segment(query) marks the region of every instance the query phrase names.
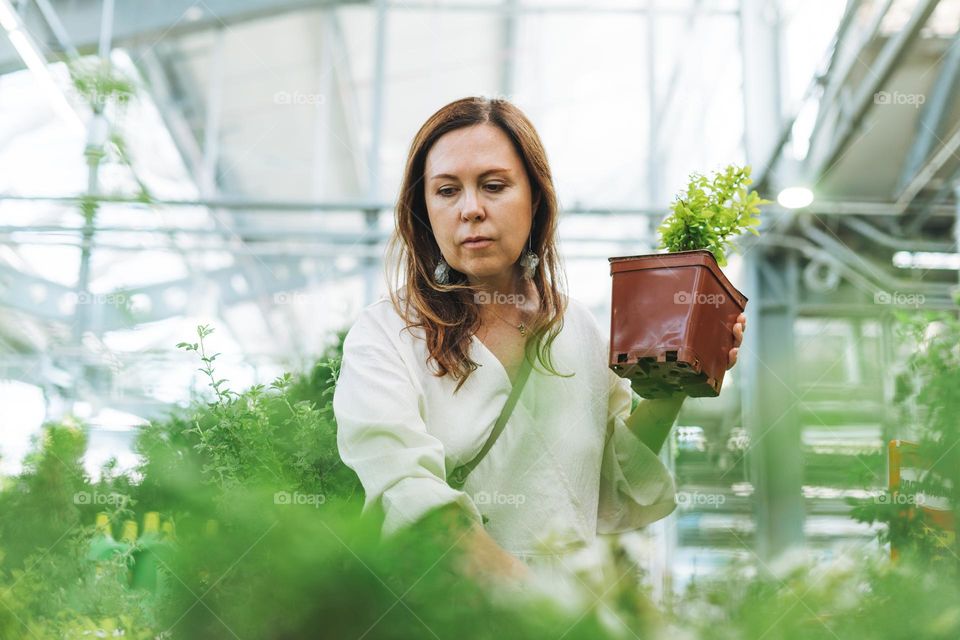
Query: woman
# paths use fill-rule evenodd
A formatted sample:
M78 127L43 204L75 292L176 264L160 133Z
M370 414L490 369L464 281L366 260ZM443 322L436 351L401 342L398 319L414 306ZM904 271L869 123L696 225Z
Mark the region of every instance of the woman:
M565 295L564 275L556 247L558 204L544 148L530 121L510 101L468 97L448 104L428 119L412 142L397 205L396 229L389 252L403 271L388 296L365 308L347 336L333 405L338 425L338 446L344 462L357 472L366 492L365 510L382 508L384 533L388 535L434 512L464 513L471 520L465 540L477 570L519 576L534 557L571 551L590 542L597 534L633 530L668 515L675 507L673 480L657 456L681 406L684 396L642 401L631 414L631 384L607 368L608 342L588 308ZM450 470L473 459L484 446L526 360L535 364L502 433L459 489L446 482ZM746 317L741 315L734 329L736 347L741 341ZM736 360L737 348L730 351L730 367Z

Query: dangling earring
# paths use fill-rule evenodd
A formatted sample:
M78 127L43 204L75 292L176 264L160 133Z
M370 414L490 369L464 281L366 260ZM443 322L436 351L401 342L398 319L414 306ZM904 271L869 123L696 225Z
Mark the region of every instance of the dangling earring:
M526 280L532 280L535 272L540 260L538 256L532 250L531 244L532 232L531 235L528 239L528 249L520 260L520 264L523 270L522 277Z
M450 267L443 257L442 255L435 268L434 274L434 278L437 283L443 285L449 284L450 276L449 278Z

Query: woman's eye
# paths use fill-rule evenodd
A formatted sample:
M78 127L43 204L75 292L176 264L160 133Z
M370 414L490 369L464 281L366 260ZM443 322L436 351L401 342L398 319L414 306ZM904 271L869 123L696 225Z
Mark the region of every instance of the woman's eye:
M442 197L451 197L456 195L457 188L450 186L438 189L437 193ZM507 185L502 183L489 183L483 186L489 191L493 193L498 193L505 189Z

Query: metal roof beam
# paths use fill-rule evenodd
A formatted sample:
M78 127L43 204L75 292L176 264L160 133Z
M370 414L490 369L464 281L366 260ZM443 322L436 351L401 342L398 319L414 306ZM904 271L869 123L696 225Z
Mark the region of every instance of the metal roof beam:
M73 314L64 314L61 310L60 304L64 297L77 295L74 287L67 286L20 271L6 265L0 264L0 306L19 310L37 317L48 320L69 321Z
M925 187L936 172L928 172L929 163L935 160L936 155L932 156L937 142L942 140L953 103L960 88L960 32L953 40L930 93L930 99L924 105L918 121L915 136L900 177L896 191L898 204L905 208L909 205L917 194Z
M115 5L113 42L118 46L141 43L149 46L160 40L176 38L185 34L234 25L257 19L275 17L285 13L328 6L370 4L367 0L209 0L199 3L194 0L138 0L134 2L119 2ZM82 54L94 53L98 49L102 2L55 0L48 3L55 12L59 22L58 32L61 37L67 35L73 47ZM65 52L57 37L52 34L42 12L32 3L27 5L23 18L28 30L44 45L48 59L64 57ZM24 68L23 64L16 52L6 39L0 40L0 74Z
M841 118L835 129L830 132L828 146L820 153L815 153L817 138L811 140L811 150L807 157L807 177L818 182L843 155L870 108L875 102L875 95L886 85L901 60L937 6L940 0L921 0L916 6L905 27L886 42L877 57L868 75L856 89L849 109L841 113ZM863 47L870 46L868 41Z

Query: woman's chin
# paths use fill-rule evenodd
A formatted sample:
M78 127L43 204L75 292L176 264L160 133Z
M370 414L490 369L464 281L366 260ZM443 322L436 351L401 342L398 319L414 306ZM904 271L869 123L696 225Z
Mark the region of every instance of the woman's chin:
M471 263L458 270L465 274L468 278L479 279L495 279L501 277L511 269L511 265L503 263L495 263L479 260Z

